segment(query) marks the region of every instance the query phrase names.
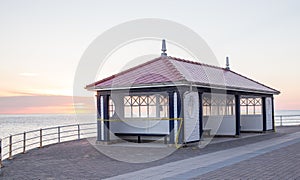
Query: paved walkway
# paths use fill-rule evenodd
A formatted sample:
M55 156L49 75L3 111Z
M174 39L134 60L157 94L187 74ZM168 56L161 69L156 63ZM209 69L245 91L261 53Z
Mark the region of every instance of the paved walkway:
M223 141L219 139L204 148L189 147L180 149L159 160L146 163L131 163L119 161L106 156L100 152L86 140L76 141L53 145L40 149L32 150L25 154L18 155L12 160L4 162L4 167L0 175L0 179L103 179L107 178L116 179L164 179L259 179L300 179L300 141L300 126L296 127L291 127L279 128L277 133L270 133L242 138L236 138L231 141ZM142 147L131 149L135 147L122 147L114 146L121 152L126 152L130 156L136 156L149 150L149 147ZM158 151L157 146L155 151Z
M295 180L300 179L300 168L299 170L300 164L300 143L296 143L291 145L272 151L238 163L224 167L196 177L193 179L267 179L274 180L278 179L279 180L288 179Z
M147 180L154 179L188 179L196 177L201 177L200 175L219 169L219 168L234 164L272 151L284 147L297 143L300 143L300 132L290 134L275 139L267 140L256 143L243 146L239 147L198 156L183 160L169 163L155 167L149 168L134 172L121 175L114 177L108 179L112 180L129 179L135 177L139 177L136 179L143 179ZM296 175L300 176L300 172L298 172ZM219 176L223 178L222 174ZM256 168L255 166L252 168Z

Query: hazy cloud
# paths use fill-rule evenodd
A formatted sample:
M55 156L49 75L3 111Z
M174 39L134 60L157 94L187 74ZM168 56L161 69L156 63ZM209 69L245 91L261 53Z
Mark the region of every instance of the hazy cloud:
M29 77L34 77L38 75L37 73L31 73L26 72L22 73L19 73L20 76Z

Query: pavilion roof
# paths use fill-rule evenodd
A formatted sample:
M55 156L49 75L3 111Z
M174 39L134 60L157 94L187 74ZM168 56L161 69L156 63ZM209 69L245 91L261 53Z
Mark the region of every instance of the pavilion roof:
M133 88L152 87L174 86L179 85L191 85L210 88L231 90L261 93L268 94L279 94L280 92L263 84L228 69L210 65L169 56L161 56L157 58L116 74L93 83L86 86L86 89L91 90L127 89Z

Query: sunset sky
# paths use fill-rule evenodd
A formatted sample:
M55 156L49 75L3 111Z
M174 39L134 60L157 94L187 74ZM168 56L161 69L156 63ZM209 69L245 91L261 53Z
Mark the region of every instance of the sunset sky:
M169 20L185 25L200 35L207 43L217 58L219 66L224 66L226 56L230 57L231 70L235 71L281 91L280 95L275 97L275 109L280 110L300 110L300 56L299 52L300 42L300 1L295 0L267 1L256 0L250 1L231 0L193 1L156 0L150 1L92 1L54 0L44 1L0 0L0 75L1 79L0 88L0 114L29 113L74 113L72 96L74 77L78 63L82 55L93 40L107 30L121 23L141 18L157 18ZM169 46L168 55L188 59L184 52L177 51ZM160 55L160 42L152 43L148 53ZM112 64L107 72L115 73L125 67ZM93 107L82 107L82 112L93 112ZM82 98L82 102L74 106L84 106L89 100ZM95 80L108 74L99 75ZM136 52L144 52L137 49ZM157 45L157 52L154 51ZM90 97L94 97L91 92Z

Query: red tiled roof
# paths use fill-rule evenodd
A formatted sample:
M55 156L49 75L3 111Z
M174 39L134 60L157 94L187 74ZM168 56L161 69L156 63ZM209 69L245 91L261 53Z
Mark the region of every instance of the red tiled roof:
M86 86L89 90L117 88L125 88L145 86L150 86L172 84L192 84L208 87L221 87L233 90L251 91L272 94L279 94L280 92L253 80L229 70L223 68L177 58L168 56L168 57L162 56L119 73Z

